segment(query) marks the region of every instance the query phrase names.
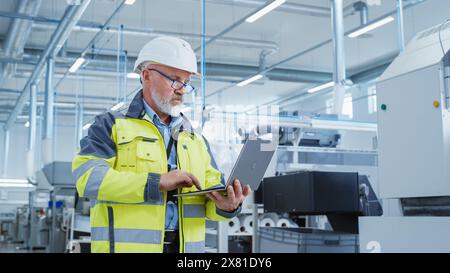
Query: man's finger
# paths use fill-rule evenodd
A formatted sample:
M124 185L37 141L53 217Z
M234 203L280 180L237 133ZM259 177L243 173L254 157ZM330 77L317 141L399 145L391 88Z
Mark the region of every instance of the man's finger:
M209 194L213 195L213 196L217 202L224 202L225 200L225 198L218 192L212 192Z
M197 178L192 174L190 173L186 173L192 180L193 184L195 185L198 190L201 190L201 185Z
M246 198L252 191L249 185L246 185L243 190L243 194Z
M205 194L207 195L207 197L214 201L216 201L216 198L214 197L215 196L210 193Z
M236 197L233 186L228 186L227 189L227 199L232 202L235 202L236 198Z
M183 180L182 181L183 187L191 187L193 186L193 182L191 178L187 175L183 175L182 178Z
M239 180L236 179L234 183L234 188L236 199L237 199L241 200L242 198L242 186Z
M183 181L188 183L192 184L193 182L190 176L186 175L183 175L182 177Z

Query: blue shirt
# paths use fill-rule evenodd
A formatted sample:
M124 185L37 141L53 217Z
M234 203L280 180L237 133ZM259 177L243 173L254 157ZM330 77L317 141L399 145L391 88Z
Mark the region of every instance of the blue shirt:
M153 109L143 99L145 111L154 124L158 129L162 136L165 144L166 149L167 149L172 133L172 129L178 127L182 122L182 116L174 117L172 115L170 124L168 125L161 121L159 117ZM178 210L177 205L170 201L169 201L166 208L165 229L168 230L173 230L178 229ZM168 161L171 170L177 169L176 154L176 148L173 144Z

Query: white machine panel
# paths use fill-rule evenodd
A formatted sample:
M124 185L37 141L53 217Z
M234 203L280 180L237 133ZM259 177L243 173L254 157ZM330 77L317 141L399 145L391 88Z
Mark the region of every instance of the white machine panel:
M450 217L359 217L359 228L360 232L359 237L361 253L450 253Z
M450 185L448 159L450 155L450 137L447 132L450 125L449 113L445 108L445 104L441 90L440 66L436 65L378 83L377 87L378 119L379 162L380 198L428 197L426 196L450 196ZM433 105L435 101L440 103L438 108ZM381 110L381 105L386 105L386 110Z
M448 23L443 26L439 25L432 27L417 34L408 44L406 48L389 66L378 81L382 82L416 70L437 64L442 60L443 54L439 39L439 29L441 29L441 38L444 48L448 50L450 47L450 23Z

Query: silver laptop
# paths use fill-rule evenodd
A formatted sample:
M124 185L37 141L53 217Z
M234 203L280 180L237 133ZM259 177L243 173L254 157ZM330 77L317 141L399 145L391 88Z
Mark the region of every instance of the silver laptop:
M195 191L177 194L173 196L189 196L205 194L210 192L219 191L226 191L228 185L232 185L235 178L239 179L243 187L249 185L253 191L257 189L275 152L275 149L268 149L263 145L269 146L271 141L259 139L261 138L251 139L247 138L235 164L229 176L226 184L202 190Z

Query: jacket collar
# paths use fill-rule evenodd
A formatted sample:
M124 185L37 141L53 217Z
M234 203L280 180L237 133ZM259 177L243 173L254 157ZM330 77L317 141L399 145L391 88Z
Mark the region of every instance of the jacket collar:
M133 99L128 108L128 110L126 114L127 117L138 119L143 119L146 113L144 106L143 99L143 91L142 89L138 91L138 92ZM194 130L191 124L187 118L185 117L183 113L181 113L181 115L183 119L181 126L181 130L179 131L187 131L193 135L194 135Z

